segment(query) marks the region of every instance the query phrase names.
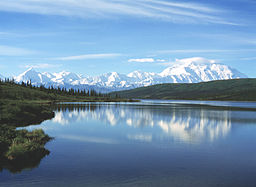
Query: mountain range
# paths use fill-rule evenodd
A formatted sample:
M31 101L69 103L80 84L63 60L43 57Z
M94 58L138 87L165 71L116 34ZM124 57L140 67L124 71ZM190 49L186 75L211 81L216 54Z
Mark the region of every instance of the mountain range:
M49 73L47 72L41 73L32 68L17 76L13 77L16 82L23 82L31 81L32 84L36 86L43 85L47 87L51 86L58 87L62 87L78 89L94 89L98 91L105 92L124 90L164 83L195 83L216 80L232 79L241 78L247 78L247 76L235 69L223 64L212 62L201 62L196 59L192 61L175 63L165 69L159 73L136 71L132 72L128 74L120 74L116 72L107 73L102 75L93 77L84 75L80 75L73 73L64 71L57 73Z

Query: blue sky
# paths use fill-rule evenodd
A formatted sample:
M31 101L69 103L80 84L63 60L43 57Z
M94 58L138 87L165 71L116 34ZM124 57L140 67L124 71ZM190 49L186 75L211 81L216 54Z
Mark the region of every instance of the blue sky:
M17 75L32 66L39 71L57 72L65 70L81 74L94 75L115 71L122 73L127 73L137 70L153 72L160 72L166 67L179 59L195 57L201 57L223 63L235 68L251 77L256 77L256 0L220 0L216 1L204 0L177 1L167 0L40 0L9 0L0 2L0 74L7 76Z

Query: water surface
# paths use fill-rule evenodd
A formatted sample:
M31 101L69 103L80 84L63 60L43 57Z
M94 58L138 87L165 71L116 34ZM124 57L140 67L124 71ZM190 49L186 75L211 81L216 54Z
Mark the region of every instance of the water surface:
M55 117L36 126L30 126L26 129L43 128L48 135L55 137L55 140L48 143L46 147L51 153L41 161L38 167L30 170L25 170L15 175L4 169L0 174L0 186L256 186L256 112L252 110L243 110L219 107L212 107L208 105L200 105L190 102L187 106L183 101L177 102L163 102L145 101L141 103L82 103L78 106L71 104L60 105L55 108ZM255 103L242 103L245 108L255 107ZM234 106L226 101L220 106ZM212 102L216 106L220 104Z

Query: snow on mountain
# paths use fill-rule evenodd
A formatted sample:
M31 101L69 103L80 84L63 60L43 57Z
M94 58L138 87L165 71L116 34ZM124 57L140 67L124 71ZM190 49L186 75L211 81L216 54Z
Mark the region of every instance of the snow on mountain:
M0 79L2 80L6 78L4 76L0 74Z
M157 75L156 73L151 73L139 71L135 71L130 73L126 76L137 79L138 80L150 79L151 78L154 76L158 76Z
M177 60L177 62L172 64L160 73L153 73L137 71L132 72L127 75L114 72L104 74L99 76L93 77L86 76L64 71L59 73L42 73L38 72L31 68L26 71L18 76L14 77L15 81L20 82L25 81L23 82L31 81L33 85L43 85L47 86L62 87L78 89L94 89L102 92L106 92L119 90L130 89L138 87L147 86L155 84L168 83L194 83L215 80L231 79L240 78L246 78L247 76L232 68L226 65L217 63L213 61L198 57L186 59Z
M50 82L51 79L45 74L40 73L35 71L33 68L29 68L28 70L21 74L16 77L14 77L15 81L20 82L24 82L31 81L32 85L45 85Z
M216 63L213 61L209 61L205 59L197 57L194 58L184 59L178 63L174 63L174 64L167 68L162 72L160 74L161 77L168 77L174 81L171 82L176 83L193 83L206 81L217 80L229 79L240 78L244 78L247 76L227 66L222 64Z
M112 73L107 73L100 76L93 77L91 83L90 81L89 85L96 85L100 87L112 88L113 89L125 88L129 88L133 80L126 75L117 73L118 72L110 72Z
M80 81L81 77L74 73L68 72L63 71L63 72L58 73L54 73L53 76L54 76L51 80L54 82L56 82L60 84L64 85L64 83L72 84L75 85L79 84L79 79Z

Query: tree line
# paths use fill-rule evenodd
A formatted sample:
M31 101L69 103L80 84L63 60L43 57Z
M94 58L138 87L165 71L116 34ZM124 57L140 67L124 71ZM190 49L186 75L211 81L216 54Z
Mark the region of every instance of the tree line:
M16 80L7 78L3 80L0 79L0 84L4 84L2 83L13 85L20 85L20 86L32 89L34 89L49 93L67 96L75 96L94 97L99 97L110 98L110 94L102 93L98 92L93 89L74 89L72 88L68 89L64 87L53 87L55 86L46 87L43 85L38 86L34 85L32 85L31 80L26 82L23 81L20 83L15 82L15 81ZM119 98L119 96L115 94L114 98Z

